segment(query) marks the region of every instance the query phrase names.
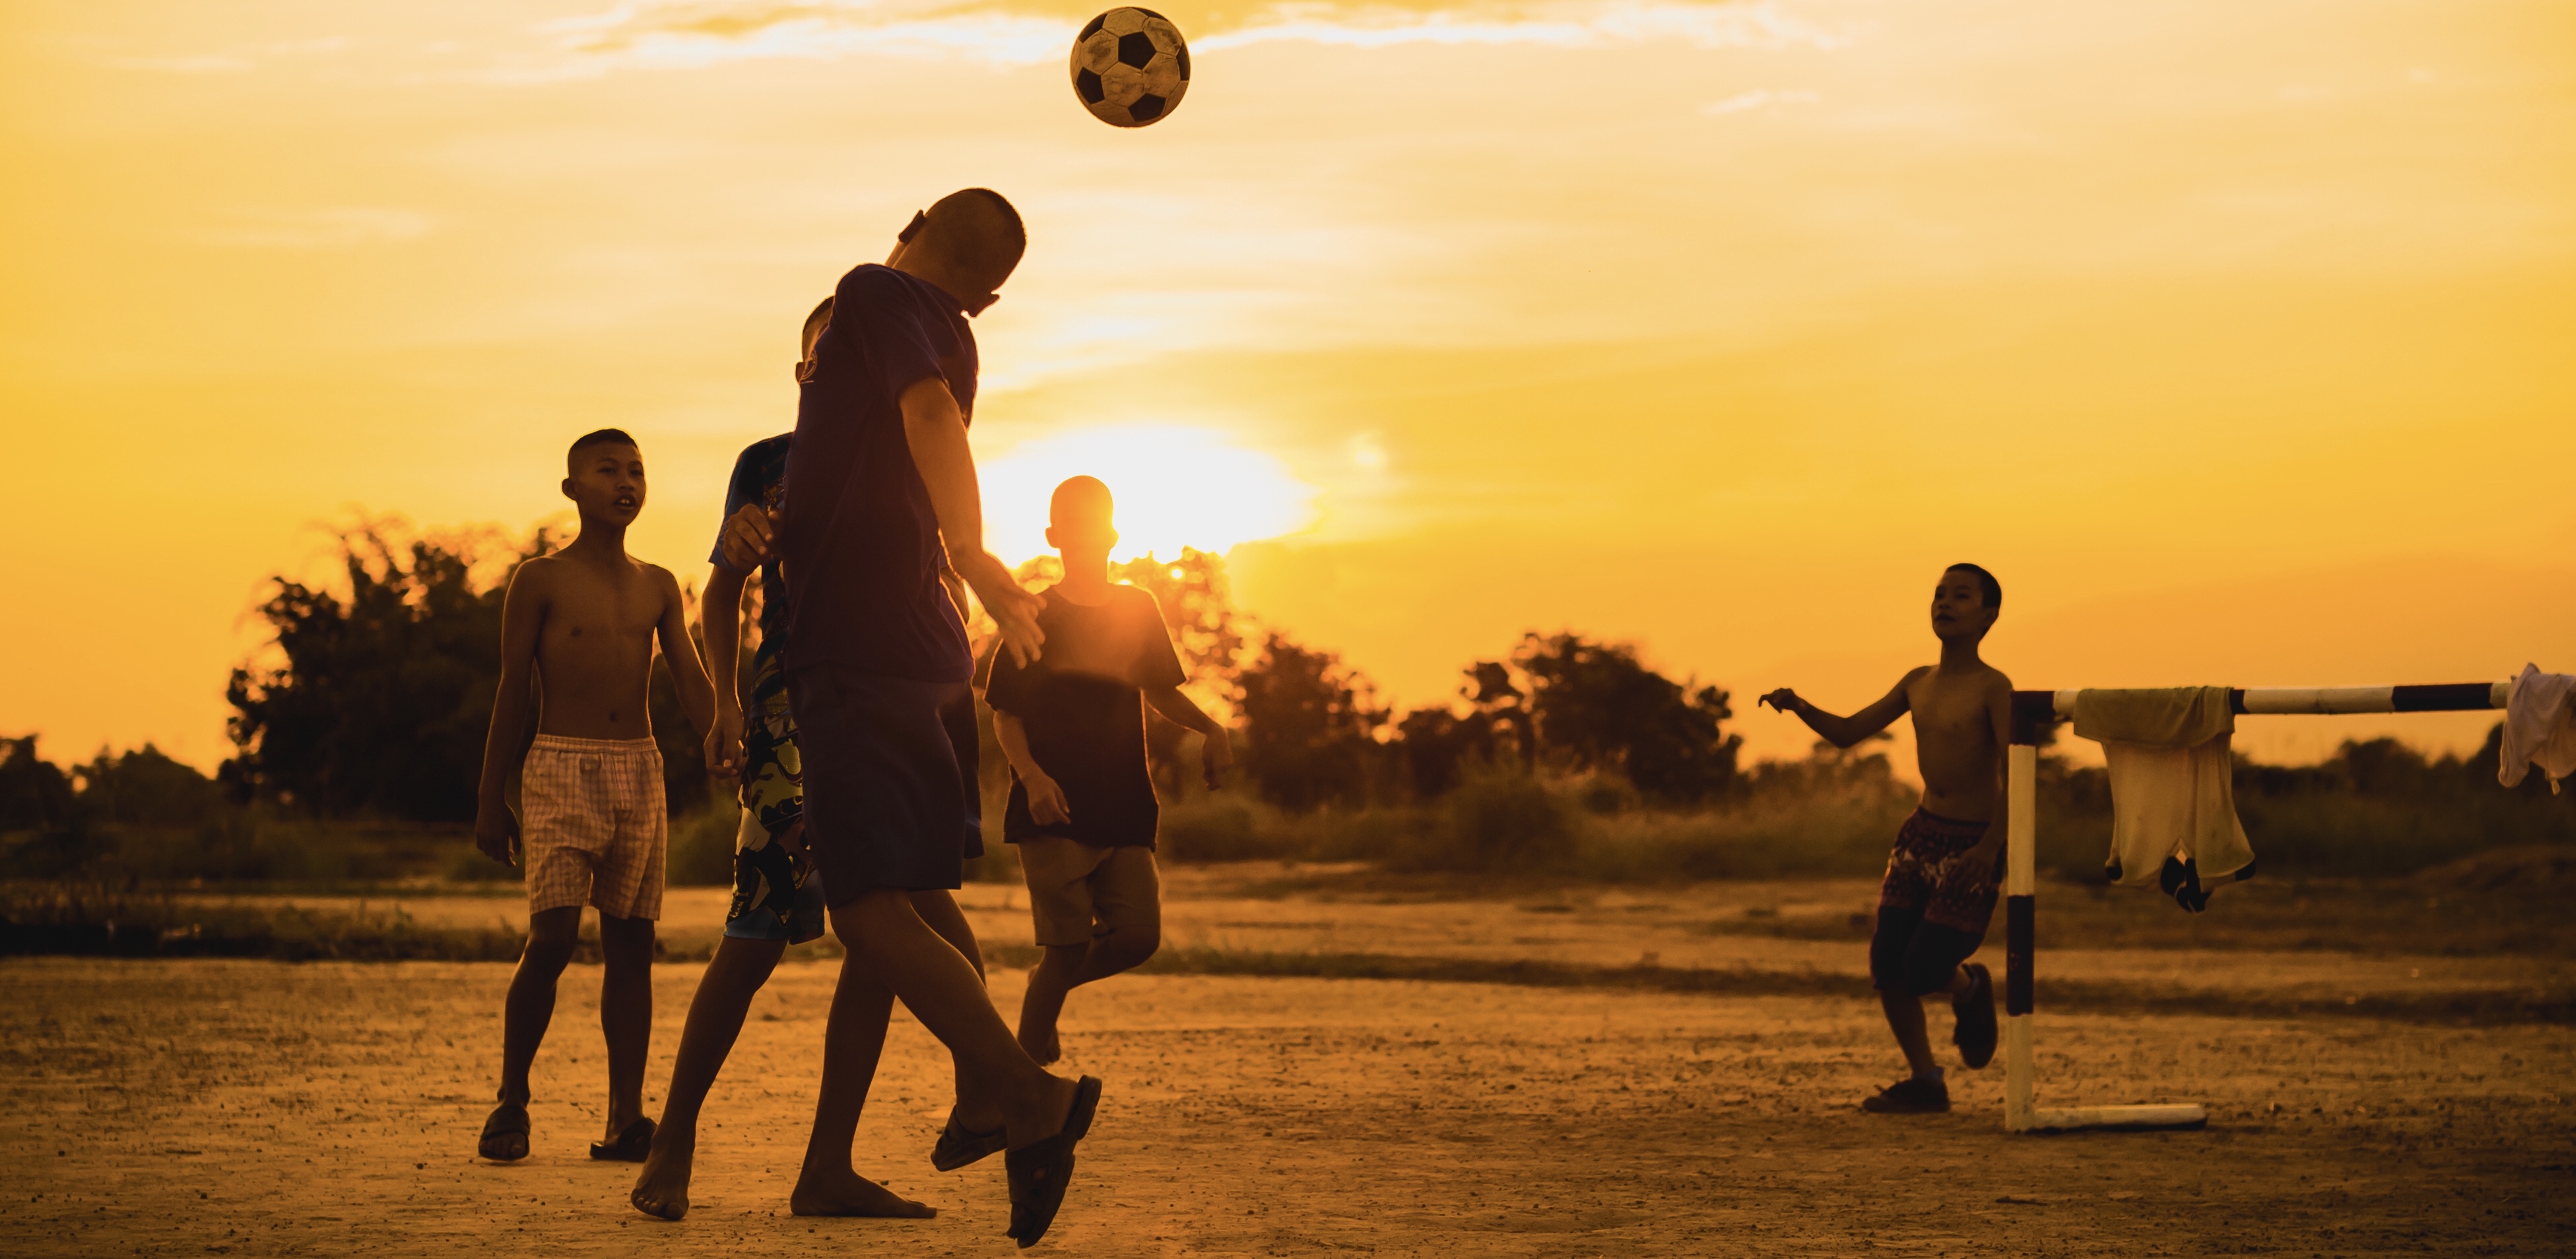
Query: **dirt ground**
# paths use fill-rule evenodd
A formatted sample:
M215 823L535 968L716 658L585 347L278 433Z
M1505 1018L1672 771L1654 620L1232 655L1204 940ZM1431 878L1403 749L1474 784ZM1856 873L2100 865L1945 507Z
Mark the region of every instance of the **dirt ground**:
M2197 1099L2215 1116L2207 1132L2011 1138L2000 1131L2001 1068L1953 1075L1956 1112L1934 1118L1867 1117L1854 1106L1897 1062L1867 995L1736 998L1482 985L1143 974L1078 993L1067 1021L1068 1066L1107 1079L1103 1111L1048 1249L1095 1254L1839 1255L1884 1250L1930 1254L2539 1253L2562 1250L2575 1225L2576 1111L2566 1100L2576 1049L2563 1026L2448 1026L2347 1017L2040 1016L2042 1105ZM594 966L573 969L536 1079L535 1155L521 1166L480 1165L470 1155L491 1091L506 965L44 960L0 962L0 1048L11 1083L0 1117L0 1233L10 1254L776 1254L1005 1255L1007 1206L997 1162L941 1175L925 1159L949 1092L947 1057L900 1014L860 1137L859 1169L943 1210L938 1220L900 1223L793 1219L783 1204L810 1112L823 1011L838 961L792 957L765 992L709 1108L691 1216L676 1225L642 1218L624 1203L634 1168L587 1161L602 1102ZM1378 923L1345 905L1189 908L1206 931L1242 935L1451 931L1451 946L1586 950L1610 948L1575 914L1492 907ZM657 1107L698 965L660 967L649 1108ZM1851 944L1737 938L1745 947L1818 949L1814 963L1849 967ZM2341 959L2379 982L2402 982L2408 959ZM2290 984L2326 983L2330 957L2306 957ZM993 992L1013 1010L1024 975L1003 970Z

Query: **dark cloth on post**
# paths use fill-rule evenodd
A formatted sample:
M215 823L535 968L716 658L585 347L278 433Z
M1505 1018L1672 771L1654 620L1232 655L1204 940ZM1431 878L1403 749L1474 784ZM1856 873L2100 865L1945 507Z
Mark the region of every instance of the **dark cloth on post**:
M745 506L757 502L777 517L784 509L787 465L793 438L793 433L774 436L749 445L741 452L729 478L722 520L727 523ZM758 626L764 650L784 643L788 618L788 596L776 555L759 564L762 605ZM709 556L710 564L731 570L735 567L725 559L722 542L724 529L721 523L717 540Z
M1977 950L1990 923L1998 897L2004 855L1999 852L1992 863L1971 863L1964 855L1985 837L1991 823L1946 818L1918 808L1901 826L1886 869L1870 956L1873 985L1881 989L1906 989L1921 995L1946 988L1957 965Z
M1015 776L1003 823L1006 843L1037 836L1061 837L1096 847L1153 846L1160 814L1146 757L1142 689L1179 686L1186 678L1153 595L1134 586L1111 586L1109 599L1099 606L1078 605L1050 588L1037 620L1046 638L1041 657L1024 669L1004 650L995 651L986 683L986 703L1023 721L1032 759L1064 792L1071 821L1041 825L1030 815L1026 787Z
M963 683L924 681L863 672L831 665L806 665L789 674L789 697L799 735L804 787L805 844L823 875L830 904L840 906L872 890L922 891L960 887L964 859L983 850L967 804L970 795L951 714L967 689Z
M962 412L970 415L976 390L977 350L959 303L934 285L892 268L871 264L853 269L838 284L832 321L815 346L814 370L803 384L786 484L791 513L781 546L790 595L791 672L821 665L925 682L966 683L974 669L960 613L938 581L946 560L935 514L909 449L900 402L904 390L926 379L943 379Z

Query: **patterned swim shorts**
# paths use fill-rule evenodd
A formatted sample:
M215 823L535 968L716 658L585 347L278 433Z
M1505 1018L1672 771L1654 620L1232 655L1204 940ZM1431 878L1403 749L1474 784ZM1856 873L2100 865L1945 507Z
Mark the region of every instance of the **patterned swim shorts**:
M539 734L529 750L521 776L523 862L531 912L590 904L612 917L659 919L667 851L667 820L662 759L653 739L596 740Z
M1997 899L2003 858L1999 851L1991 864L1971 863L1963 855L1983 840L1991 824L1984 821L1963 821L1934 815L1919 808L1900 826L1882 883L1881 908L1916 913L1923 922L1981 935L1990 924Z
M732 937L800 942L818 937L823 929L822 886L800 835L804 814L802 768L778 650L766 638L755 655L752 687L745 714L745 761L739 794L743 815L737 837L733 892L726 917L725 934Z

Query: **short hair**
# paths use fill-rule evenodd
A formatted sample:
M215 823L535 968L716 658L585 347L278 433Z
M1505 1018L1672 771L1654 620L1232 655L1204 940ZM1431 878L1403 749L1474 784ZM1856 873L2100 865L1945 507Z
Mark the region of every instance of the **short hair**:
M1961 562L1949 565L1945 571L1964 571L1972 573L1976 578L1984 604L1988 609L1999 610L2003 597L1999 581L1987 570L1977 564Z
M1050 527L1109 527L1114 517L1114 500L1109 488L1099 479L1086 475L1077 475L1062 482L1053 492L1050 503Z
M1015 208L999 193L981 187L964 189L939 199L923 215L927 230L921 246L937 255L952 268L988 291L1006 281L1025 253L1027 241L1024 223Z
M614 443L637 447L640 451L640 444L623 430L615 428L602 428L583 435L572 443L567 452L567 466L569 470L574 459L586 448L596 445Z
M802 328L800 344L802 360L812 358L820 335L828 325L834 308L835 296L826 296L806 317Z

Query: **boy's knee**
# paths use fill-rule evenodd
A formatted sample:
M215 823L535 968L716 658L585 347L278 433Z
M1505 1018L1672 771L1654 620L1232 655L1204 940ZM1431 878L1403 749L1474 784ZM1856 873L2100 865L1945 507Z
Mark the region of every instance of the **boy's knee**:
M1159 923L1148 921L1119 926L1106 935L1096 938L1091 947L1098 961L1115 970L1131 969L1151 958L1159 949L1160 939Z
M1929 996L1948 991L1957 971L1957 963L1945 954L1940 956L1911 955L1906 958L1902 968L1902 980L1904 989L1919 997Z

